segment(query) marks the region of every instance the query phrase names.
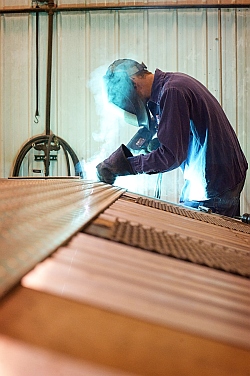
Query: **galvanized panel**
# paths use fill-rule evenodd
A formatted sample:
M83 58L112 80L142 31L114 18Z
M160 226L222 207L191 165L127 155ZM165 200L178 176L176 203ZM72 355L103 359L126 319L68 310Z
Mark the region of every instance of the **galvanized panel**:
M0 0L0 8L8 8L13 7L11 8L24 7L30 7L32 2L32 0Z
M54 65L56 73L58 77L55 81L55 96L52 105L53 110L55 113L55 118L54 131L75 148L81 152L80 156L83 157L83 150L92 149L87 145L88 139L86 133L85 124L87 123L86 114L86 109L88 101L86 97L86 58L84 53L86 49L85 28L86 30L85 14L79 15L74 13L72 14L62 14L57 19L58 32L57 37L57 46L54 50L55 65ZM59 174L62 174L62 163L59 166Z
M249 105L250 101L250 95L249 91L250 85L250 53L249 55L250 47L250 17L249 9L243 10L238 9L236 13L237 17L236 19L237 47L237 123L237 134L248 161L250 161L250 149L249 145L250 133L250 109ZM250 175L248 171L248 175L246 184L242 194L242 212L249 212L250 206Z
M222 97L221 104L225 111L234 129L236 129L236 90L237 78L236 65L237 61L236 50L237 45L236 41L237 35L236 36L235 19L235 11L221 10L221 27L222 31L221 35L222 59L221 63L222 65Z
M1 84L2 98L1 102L2 106L2 147L3 159L2 167L4 176L11 166L13 158L21 143L25 141L29 136L30 132L30 100L29 93L32 87L30 80L30 71L31 67L30 54L30 35L29 31L30 21L30 16L26 15L10 15L1 18L1 48L2 52L1 56L2 76Z
M190 74L205 84L221 103L237 133L248 160L250 156L246 140L249 138L247 126L250 116L248 106L249 98L249 9L228 9L220 10L214 9L158 10L144 10L73 12L59 12L54 15L51 122L51 128L54 133L68 142L84 165L91 179L95 178L95 165L106 157L122 143L127 143L137 129L126 124L119 114L115 115L111 114L110 107L103 105L102 90L102 77L109 64L115 59L127 57L144 62L153 73L155 68L170 71L180 71ZM47 13L39 15L39 105L40 115L38 124L34 123L35 99L35 14L0 15L1 43L1 154L0 158L1 177L7 177L10 173L15 156L22 145L28 138L44 132L45 123L47 33ZM144 175L118 179L117 183L142 194L154 195L157 177ZM178 170L163 175L161 197L177 203L183 181L182 172ZM65 175L64 157L62 153L51 168L54 174ZM243 196L242 211L250 211L249 194L249 177ZM30 171L38 166L33 162L33 157L29 157L28 167ZM67 3L60 1L58 5Z
M150 26L148 34L148 44L150 48L147 54L149 67L152 72L156 66L160 69L168 71L177 71L178 67L178 10L167 10L163 12L160 10L153 10L148 13L148 22Z
M207 29L206 42L207 46L206 51L206 72L207 72L205 85L206 85L208 89L212 92L219 102L221 102L221 90L220 73L221 69L220 64L221 51L220 28L220 24L219 19L220 13L218 10L208 9L207 12Z
M195 77L200 81L204 83L206 82L206 11L204 10L179 10L178 14L178 70ZM199 31L197 34L197 29Z

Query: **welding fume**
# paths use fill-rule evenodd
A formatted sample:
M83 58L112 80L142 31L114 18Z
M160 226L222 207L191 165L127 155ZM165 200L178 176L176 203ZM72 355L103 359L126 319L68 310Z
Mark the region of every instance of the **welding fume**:
M99 180L108 184L114 184L117 177L140 174L161 174L179 168L183 171L184 183L180 197L180 204L192 208L204 207L209 208L212 212L231 217L240 216L240 195L245 182L248 164L234 130L220 104L204 85L189 75L178 72L165 72L157 68L153 73L148 70L145 64L131 59L118 59L109 66L103 78L108 101L123 110L127 123L138 125L139 129L127 145L123 144L109 156L96 166L97 174Z

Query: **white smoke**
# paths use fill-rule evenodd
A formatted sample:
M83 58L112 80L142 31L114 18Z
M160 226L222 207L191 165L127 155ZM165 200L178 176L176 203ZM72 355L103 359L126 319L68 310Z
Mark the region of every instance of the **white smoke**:
M119 139L119 135L123 122L124 112L114 105L108 102L106 93L104 87L103 77L107 71L108 65L103 65L94 70L91 74L88 86L93 94L95 102L95 107L97 114L99 117L100 126L98 130L95 130L92 134L93 139L99 143L100 147L97 153L91 157L88 161L81 161L82 169L84 169L84 177L89 180L97 180L96 169L96 165L106 158L115 150L120 146L121 142Z
M95 132L92 134L94 139L97 141L102 142L103 146L102 147L105 151L108 150L111 145L113 146L119 132L119 123L123 116L123 111L117 107L110 103L108 101L104 86L103 77L105 74L108 66L101 66L91 73L91 76L88 85L94 96L96 107L97 114L99 115L100 121L100 128L99 132Z
M124 119L124 112L114 105L108 102L106 93L104 87L103 77L107 71L108 65L103 65L94 70L91 74L88 86L93 94L95 101L95 106L97 114L99 118L100 125L99 129L92 133L92 137L101 145L97 153L90 159L86 161L81 161L82 169L84 173L84 178L88 180L97 181L96 168L97 164L101 162L105 159L120 146L121 143L126 144L139 128L127 124ZM157 176L143 175L133 175L117 178L114 184L115 185L133 192L141 194L147 194L152 196L154 191L157 179ZM121 139L120 135L127 132L128 139L123 138Z

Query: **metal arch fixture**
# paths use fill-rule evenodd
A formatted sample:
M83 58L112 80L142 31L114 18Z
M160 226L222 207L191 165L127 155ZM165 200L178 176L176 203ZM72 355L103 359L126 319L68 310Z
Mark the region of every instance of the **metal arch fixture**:
M46 9L48 16L48 34L47 57L47 74L46 97L45 131L44 135L35 136L28 140L24 145L16 158L11 176L19 176L21 165L28 152L33 148L44 152L44 156L43 158L45 170L45 176L49 176L50 156L50 150L58 151L61 147L64 152L69 177L70 175L70 164L68 154L69 154L73 162L75 169L75 176L83 177L83 172L77 156L68 143L61 138L53 134L50 127L51 103L51 87L52 65L52 53L53 31L53 18L56 7L54 0L48 0Z
M63 150L65 155L68 173L68 177L71 175L70 168L70 164L68 156L69 154L74 165L75 171L75 176L83 177L83 172L77 156L73 150L68 143L61 138L53 134L49 135L43 135L35 136L28 140L24 145L20 151L17 157L12 171L11 176L19 176L21 165L25 157L29 151L33 148L37 150L41 150L44 151L44 156L45 176L49 176L50 156L50 150L58 151L61 147ZM51 144L54 142L54 145Z

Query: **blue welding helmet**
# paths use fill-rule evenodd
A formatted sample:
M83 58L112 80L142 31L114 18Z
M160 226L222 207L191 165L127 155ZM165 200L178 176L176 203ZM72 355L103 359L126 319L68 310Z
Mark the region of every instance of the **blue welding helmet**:
M136 117L138 122L133 122L133 126L134 125L141 126L149 128L148 112L145 105L138 95L132 81L130 77L135 74L147 70L147 68L144 63L139 63L133 60L129 59L120 59L115 61L109 66L107 71L104 77L104 81L105 87L107 93L108 101L112 103L125 111L125 120L131 118Z

